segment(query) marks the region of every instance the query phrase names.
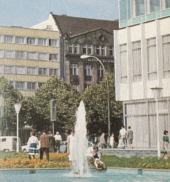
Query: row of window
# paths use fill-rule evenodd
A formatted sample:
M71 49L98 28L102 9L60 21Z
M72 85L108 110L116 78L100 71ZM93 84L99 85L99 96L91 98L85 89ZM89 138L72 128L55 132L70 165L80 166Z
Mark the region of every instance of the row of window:
M46 68L30 67L18 66L14 66L0 65L0 73L2 74L6 73L4 74L16 74L31 75L38 75L53 76L60 76L60 70L58 69L50 68Z
M24 90L35 90L40 87L45 83L43 82L30 82L16 81L10 81L10 82L13 86L15 89Z
M37 52L31 52L21 51L5 50L0 50L0 58L5 58L18 59L22 59L37 60L41 60L46 61L50 60L51 61L59 61L59 57L58 54L43 53Z
M44 38L28 37L17 36L11 35L0 35L0 42L9 43L23 44L38 45L43 46L47 46L58 47L59 42L58 39L50 39Z
M157 79L157 57L156 42L156 38L152 38L147 40L147 63L148 79L153 80L153 79ZM132 51L133 71L133 80L136 81L140 81L142 78L142 74L141 49L141 41L136 41L138 42L132 42ZM162 37L162 47L163 63L162 61L163 67L163 78L170 77L170 35L167 35ZM121 74L121 80L122 82L127 81L128 70L127 69L128 60L127 55L127 45L125 44L121 45L120 46L120 64L121 70L120 68Z
M78 64L71 64L71 75L78 75ZM85 76L91 76L91 65L86 65L84 69L84 72ZM102 66L99 66L98 69L98 75L99 77L103 77L104 75L104 71Z
M89 45L83 45L73 44L69 44L69 53L78 54L82 53L85 54L89 55L93 55L95 51L95 54L105 56L110 55L108 56L113 56L113 47L101 46L100 45L93 47L95 46ZM109 50L109 53L107 53L107 50Z
M147 14L149 14L157 11L164 10L170 8L170 0L122 0L118 3L120 3L120 21L128 19L132 17L133 18Z

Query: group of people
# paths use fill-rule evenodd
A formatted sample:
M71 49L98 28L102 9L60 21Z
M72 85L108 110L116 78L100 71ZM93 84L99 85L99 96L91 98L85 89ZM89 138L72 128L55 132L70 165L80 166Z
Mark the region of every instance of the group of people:
M55 152L60 152L60 144L62 143L62 139L60 134L58 133L60 132L56 132L56 135L54 135L54 138L52 134L46 134L48 133L44 130L42 133L42 135L40 137L40 141L39 143L37 136L36 138L35 133L33 130L30 134L30 139L29 137L27 145L28 147L28 153L31 158L31 159L35 159L35 155L38 155L40 149L40 151L40 160L44 159L43 158L43 155L45 152L46 156L46 158L49 162L49 150L51 146ZM40 148L39 150L38 147L36 146L40 145Z
M121 130L119 132L119 142L118 147L125 149L126 143L126 142L128 139L129 149L133 149L132 143L133 141L133 132L130 125L129 127L128 125L128 130L127 132L124 126L122 126ZM105 133L102 133L101 137L100 138L100 144L101 148L106 148ZM114 134L113 132L110 138L110 142L109 140L110 146L112 148L114 148L115 144Z
M126 131L125 127L123 125L122 128L119 132L119 140L118 149L119 147L125 149L125 147L128 140L129 149L133 149L133 144L132 146L133 140L133 129L132 131L131 126L128 126L128 130Z

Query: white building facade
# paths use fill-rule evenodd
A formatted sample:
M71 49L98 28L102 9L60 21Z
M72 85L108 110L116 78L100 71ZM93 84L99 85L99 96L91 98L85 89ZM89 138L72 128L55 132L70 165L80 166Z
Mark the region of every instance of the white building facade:
M170 0L119 0L120 23L119 26L122 29L114 31L115 62L115 71L116 93L116 100L120 101L124 101L123 107L124 111L124 123L126 127L131 126L134 133L134 147L152 148L156 147L157 140L156 109L156 105L151 88L158 87L162 87L162 95L158 102L159 117L159 129L160 141L162 141L163 130L167 130L170 131Z

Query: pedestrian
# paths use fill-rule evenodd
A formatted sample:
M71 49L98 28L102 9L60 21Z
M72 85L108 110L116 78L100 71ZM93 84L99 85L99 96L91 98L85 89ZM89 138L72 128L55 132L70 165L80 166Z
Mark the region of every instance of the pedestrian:
M127 138L128 140L129 145L129 149L133 149L133 144L132 146L133 140L133 132L131 128L131 126L128 126Z
M111 148L114 148L114 142L115 144L114 135L112 132L112 136L110 138L110 144Z
M170 157L169 150L170 152L169 147L169 140L168 131L166 130L164 130L163 135L164 133L162 140L162 147L165 151L162 156L162 158L164 158L166 151L169 158Z
M101 148L105 148L106 147L105 134L106 133L102 133L101 137L100 138L100 142Z
M69 163L71 169L72 167L72 163L74 159L74 149L75 151L74 146L74 135L75 133L73 128L71 129L71 133L68 137L67 144L67 153L69 156Z
M122 126L122 128L119 133L121 134L122 146L123 149L125 149L126 133L127 135L127 133L124 126Z
M54 136L56 145L56 153L58 151L60 154L60 146L62 142L62 139L60 134L58 133L60 132L56 132L56 135Z
M52 133L53 132L49 132L50 138L49 136L50 142L50 146L49 151L51 152L55 152L56 151L55 146L55 139Z
M121 135L119 132L118 140L119 138L118 143L118 148L122 148L122 144Z
M40 152L40 160L44 159L43 158L44 151L46 154L46 158L49 162L49 154L50 140L49 141L50 136L46 134L48 133L44 130L43 131L43 132L41 136L40 137L40 145L41 143Z
M27 144L28 148L28 153L31 157L31 159L35 159L35 155L38 155L39 149L38 151L37 145L39 145L39 143L37 137L36 138L35 133L33 130L30 134L30 137Z

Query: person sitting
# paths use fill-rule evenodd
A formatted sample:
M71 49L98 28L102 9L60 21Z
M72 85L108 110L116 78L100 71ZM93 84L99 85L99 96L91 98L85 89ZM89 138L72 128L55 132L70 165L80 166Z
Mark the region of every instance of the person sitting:
M105 163L101 161L101 154L98 150L98 148L99 147L95 146L93 148L93 154L92 157L94 166L95 164L96 169L101 170L106 168Z

